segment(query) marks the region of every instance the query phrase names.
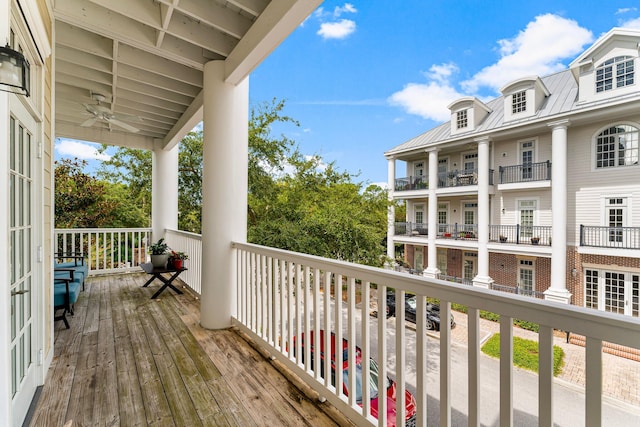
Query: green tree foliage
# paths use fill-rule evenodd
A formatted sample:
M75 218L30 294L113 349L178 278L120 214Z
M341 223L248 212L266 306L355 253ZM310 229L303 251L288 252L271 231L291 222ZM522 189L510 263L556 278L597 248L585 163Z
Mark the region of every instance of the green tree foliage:
M100 180L85 173L86 161L64 159L56 162L55 173L55 227L60 228L130 227L141 226L140 221L144 218L142 212L134 205L129 202L128 191L120 185Z
M104 161L97 172L97 176L102 179L111 182L119 184L123 184L128 191L128 196L131 202L136 204L147 219L143 225L137 225L145 227L150 225L151 213L151 194L152 172L152 151L122 147L119 147L109 160ZM102 151L106 150L107 146L103 145L101 149Z
M178 223L179 229L196 233L201 233L202 180L203 156L203 134L201 130L191 132L181 140L179 148L179 183L178 208L179 212Z
M381 265L385 251L383 243L386 232L387 193L378 186L370 186L363 191L362 184L352 182L352 178L348 173L336 171L334 164L324 165L320 157L305 158L296 152L288 161L295 172L275 180L275 197L256 197L253 207L257 222L249 227L248 240L254 243L336 259L372 265Z
M254 243L332 258L372 265L380 265L384 259L388 200L386 191L374 185L364 188L364 184L353 182L354 176L337 170L333 163L326 165L319 156L305 157L295 149L295 142L283 135L275 137L271 134L274 124L288 123L298 125L296 121L284 113L285 102L274 100L253 107L250 116L248 150L248 240ZM181 141L179 156L179 229L200 233L201 227L203 148L203 131L192 131ZM99 172L101 178L117 183L124 192L130 191L129 200L138 205L143 212L150 217L152 152L120 147L109 161L105 162Z

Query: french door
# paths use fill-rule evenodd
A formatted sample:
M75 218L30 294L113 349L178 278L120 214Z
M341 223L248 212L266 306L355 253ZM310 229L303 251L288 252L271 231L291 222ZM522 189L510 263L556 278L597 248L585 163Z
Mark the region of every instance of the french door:
M35 169L34 160L37 154L37 146L35 138L37 126L34 119L15 96L10 96L9 139L9 181L8 204L9 246L10 265L9 269L10 297L10 370L9 379L12 401L12 418L14 425L20 425L26 414L37 385L37 374L35 364L35 342L39 332L38 325L42 315L36 307L39 290L36 268L35 249L37 240L34 213L36 209Z
M629 316L638 317L640 308L640 275L635 273L587 269L585 272L585 306L605 311Z
M521 177L522 181L528 181L533 179L533 173L534 151L534 145L533 141L528 141L521 143L520 147L521 157Z

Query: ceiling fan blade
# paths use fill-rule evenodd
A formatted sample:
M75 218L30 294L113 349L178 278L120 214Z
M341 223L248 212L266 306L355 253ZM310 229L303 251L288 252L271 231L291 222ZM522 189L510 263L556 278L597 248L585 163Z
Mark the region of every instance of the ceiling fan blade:
M79 125L82 127L89 127L93 125L97 120L98 119L94 117L86 120L82 123Z
M107 119L108 123L113 124L126 130L130 132L131 132L135 133L139 131L139 129L135 127L116 119L110 118L112 119Z

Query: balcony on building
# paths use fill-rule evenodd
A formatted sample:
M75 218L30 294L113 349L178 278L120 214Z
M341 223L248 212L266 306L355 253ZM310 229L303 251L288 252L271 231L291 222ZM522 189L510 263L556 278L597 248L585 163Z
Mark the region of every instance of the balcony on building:
M498 180L497 191L503 191L533 189L550 188L551 184L551 161L545 161L543 162L506 166L500 166L498 169Z

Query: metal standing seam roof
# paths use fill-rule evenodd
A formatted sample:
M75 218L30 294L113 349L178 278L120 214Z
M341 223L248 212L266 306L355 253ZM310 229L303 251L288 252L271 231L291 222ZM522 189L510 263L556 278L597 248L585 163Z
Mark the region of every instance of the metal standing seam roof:
M580 108L577 104L578 96L578 85L570 70L567 69L540 79L549 90L550 94L535 115L525 118L504 123L504 95L485 103L492 110L478 127L472 131L452 137L450 130L450 122L445 122L385 152L385 155L393 155L445 142L449 140L464 138L497 130L507 126L511 127L515 124L524 124L545 118L567 113Z

